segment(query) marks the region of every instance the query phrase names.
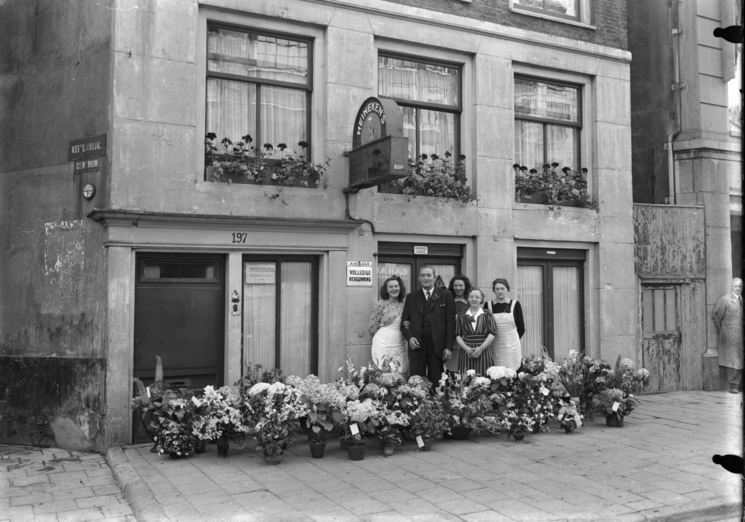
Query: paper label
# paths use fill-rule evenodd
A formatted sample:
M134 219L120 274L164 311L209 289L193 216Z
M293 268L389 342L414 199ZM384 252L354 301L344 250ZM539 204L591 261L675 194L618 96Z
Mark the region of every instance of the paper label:
M550 393L549 389L548 389L543 386L540 387L540 392L545 396L546 396Z
M421 436L417 436L416 439L416 441L419 447L424 447L424 443L422 438Z
M201 406L201 402L199 400L196 396L192 396L191 400L196 407L200 407Z
M307 428L312 428L310 419L307 419L305 420Z
M356 435L359 433L359 429L356 423L351 425L350 426L350 430L352 434L352 435Z
M150 388L148 387L146 387L147 396L149 397L151 396L150 392Z
M617 412L618 408L620 407L620 403L616 402L615 401L612 407L612 410L615 412Z

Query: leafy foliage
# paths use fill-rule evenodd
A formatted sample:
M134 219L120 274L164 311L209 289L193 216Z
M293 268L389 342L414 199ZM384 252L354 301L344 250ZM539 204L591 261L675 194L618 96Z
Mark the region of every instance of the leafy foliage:
M531 202L534 197L545 200L550 209L558 209L562 206L579 207L597 210L599 204L588 191L587 182L587 169L583 168L578 172L567 166L558 171L559 163L553 163L549 165L544 165L542 169L529 169L514 163L513 168L515 172L516 202Z

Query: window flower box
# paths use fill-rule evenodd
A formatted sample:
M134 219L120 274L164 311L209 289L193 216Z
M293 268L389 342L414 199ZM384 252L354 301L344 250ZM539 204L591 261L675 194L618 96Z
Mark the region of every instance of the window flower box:
M557 162L550 165L546 164L540 170L514 164L516 202L548 205L552 208L571 207L586 208L597 211L598 201L588 192L587 181L588 170L584 167L579 171L573 171L570 167L565 167L560 170Z
M428 156L424 153L416 163L410 162L409 171L407 176L381 186L384 192L403 194L407 196L409 200L418 196L426 196L446 200L452 200L459 201L463 207L477 199L471 188L466 185L465 168L463 161L466 157L462 154L457 161L451 160L451 153L446 151L444 160L440 158L435 154Z

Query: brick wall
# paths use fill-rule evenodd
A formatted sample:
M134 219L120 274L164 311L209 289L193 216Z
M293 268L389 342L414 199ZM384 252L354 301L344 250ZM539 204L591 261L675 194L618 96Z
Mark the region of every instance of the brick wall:
M593 30L509 11L509 0L473 0L469 3L461 0L387 0L394 3L429 9L504 25L606 46L626 50L627 44L626 0L591 0L591 24L598 28Z

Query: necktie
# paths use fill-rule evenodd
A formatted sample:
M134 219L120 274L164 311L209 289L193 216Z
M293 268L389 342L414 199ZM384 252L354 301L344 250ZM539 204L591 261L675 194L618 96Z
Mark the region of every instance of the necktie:
M427 291L426 294L426 299L427 303L429 302L430 298L430 291Z

